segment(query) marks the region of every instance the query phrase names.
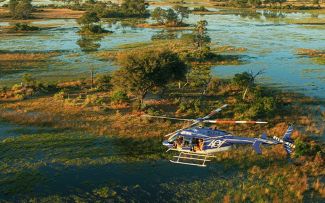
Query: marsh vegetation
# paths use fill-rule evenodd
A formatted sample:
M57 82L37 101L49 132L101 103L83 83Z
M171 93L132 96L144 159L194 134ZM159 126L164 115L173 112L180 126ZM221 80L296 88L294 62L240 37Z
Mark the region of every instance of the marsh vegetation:
M162 2L153 2L151 6L142 0L124 0L120 4L92 1L46 6L36 5L29 1L11 1L12 11L5 7L0 23L0 174L0 200L6 202L28 201L33 202L90 202L97 201L136 202L151 201L193 202L197 201L210 202L321 202L325 199L324 168L324 136L325 132L323 47L322 24L315 24L325 19L322 13L295 13L271 10L217 9L214 2ZM189 118L203 116L226 102L230 107L219 114L217 118L267 120L268 124L261 126L222 125L214 126L238 135L256 137L263 133L282 137L289 123L294 123L295 129L293 136L296 146L296 152L289 158L281 146L263 148L263 156L256 155L250 147L239 147L230 151L218 154L209 167L205 169L172 165L168 161L173 154L165 154L165 149L161 144L164 135L182 127L187 123L147 118L140 116L144 114ZM21 2L33 7L26 15L13 15L20 7ZM275 8L285 8L288 3L270 3ZM240 1L247 5L259 1ZM299 22L311 22L313 29L308 23L303 26ZM271 7L263 4L254 7Z

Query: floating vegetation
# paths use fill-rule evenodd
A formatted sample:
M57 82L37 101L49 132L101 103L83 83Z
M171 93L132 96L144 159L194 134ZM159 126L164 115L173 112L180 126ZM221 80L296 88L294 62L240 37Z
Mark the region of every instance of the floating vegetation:
M307 56L311 58L312 58L313 61L318 64L323 65L325 64L325 51L316 50L310 49L298 49L297 52L298 55Z

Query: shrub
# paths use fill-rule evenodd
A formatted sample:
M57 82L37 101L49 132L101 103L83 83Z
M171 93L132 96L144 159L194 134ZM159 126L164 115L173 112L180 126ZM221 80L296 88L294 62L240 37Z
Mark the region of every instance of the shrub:
M203 6L199 6L201 7L197 7L193 8L193 11L205 12L210 11L208 9Z
M319 153L320 155L321 151L322 153L321 146L315 143L310 142L306 141L304 141L298 138L298 139L295 140L295 155L296 157L303 156L314 156Z
M10 0L9 5L10 15L11 13L12 18L17 19L27 19L31 17L31 14L33 10L33 7L31 3L31 0Z
M105 33L109 32L102 28L101 25L98 24L100 21L99 17L98 17L96 12L87 12L77 20L78 24L82 25L81 32L81 33L90 34L92 33L97 34Z
M55 100L64 100L66 96L66 94L62 89L61 91L55 94L53 95L55 96L53 96Z
M13 29L16 31L35 31L40 30L40 28L35 26L31 26L27 24L23 23L16 23Z
M162 112L158 110L155 110L157 109L150 107L152 108L148 108L146 111L146 114L150 115L157 116L161 115Z
M180 102L177 111L177 113L185 113L189 115L191 115L196 114L194 115L202 114L201 106L202 104L201 100L197 99L193 100L188 100Z
M256 96L256 97L252 99L253 100L247 102L243 101L236 106L235 109L235 117L239 119L255 119L268 118L273 117L275 113L278 108L278 103L276 99L272 97L260 96Z
M103 74L98 76L97 77L95 83L96 83L97 89L101 90L103 91L108 90L112 87L111 82L112 77L111 76L110 74Z
M114 104L118 104L125 103L129 102L129 101L128 97L126 93L122 91L117 91L113 92L113 93L111 97L111 102Z
M25 86L29 86L27 87L34 86L36 83L35 77L34 79L31 74L27 74L27 73L23 75L22 80L22 84Z
M104 99L100 97L99 97L96 95L87 95L85 100L84 103L85 106L94 105L100 104L103 105L104 103Z

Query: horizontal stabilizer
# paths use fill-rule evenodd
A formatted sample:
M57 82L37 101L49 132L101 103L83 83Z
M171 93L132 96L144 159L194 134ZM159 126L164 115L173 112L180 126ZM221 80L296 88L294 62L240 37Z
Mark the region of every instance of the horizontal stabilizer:
M256 153L258 154L262 154L262 152L260 146L262 142L257 140L253 143L253 147Z
M293 126L289 126L282 139L279 138L275 136L272 138L275 140L279 143L282 143L284 148L288 155L292 153L292 152L295 147L294 143L293 145L293 139L292 141L291 137L293 130Z

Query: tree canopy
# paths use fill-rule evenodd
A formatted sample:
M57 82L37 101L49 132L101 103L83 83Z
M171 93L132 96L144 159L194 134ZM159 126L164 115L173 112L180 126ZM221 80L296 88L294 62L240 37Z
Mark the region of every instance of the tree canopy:
M185 63L181 60L177 54L171 51L167 50L154 50L150 50L136 51L125 54L118 56L118 62L122 67L114 73L113 79L113 83L117 89L121 89L135 96L141 105L144 99L148 92L153 90L156 88L161 88L168 84L167 83L172 81L184 79L187 71L187 67Z
M174 9L170 8L166 9L160 8L162 7L157 7L151 12L151 16L153 20L155 20L158 24L162 24L170 26L179 26L179 25L183 26L184 24L183 22L184 18L188 18L189 16L190 11L187 7L179 6L175 6Z
M81 32L81 33L86 34L95 34L106 33L110 31L108 31L102 28L103 27L99 24L98 23L100 22L100 18L98 17L96 12L86 12L77 20L78 24L82 25Z
M208 22L205 20L200 20L202 21L198 21L193 34L194 34L194 42L199 49L200 47L200 49L204 47L209 43L211 42L211 39L207 33L207 28Z
M32 3L31 5L32 0L10 0L8 5L12 18L17 19L27 19L31 17L31 14L33 10L33 8Z
M93 12L86 12L85 14L78 19L78 23L84 25L88 25L99 22L100 20L97 15L97 13Z

